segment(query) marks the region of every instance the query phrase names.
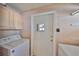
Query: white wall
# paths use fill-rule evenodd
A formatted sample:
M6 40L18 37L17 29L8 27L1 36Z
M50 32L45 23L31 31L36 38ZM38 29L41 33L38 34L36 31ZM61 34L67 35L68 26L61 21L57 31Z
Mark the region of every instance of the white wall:
M74 9L72 8L75 6L70 7L72 6L68 4L49 4L51 5L40 7L41 8L36 8L25 12L23 13L24 19L24 30L22 32L22 36L25 37L29 37L30 39L31 35L31 15L38 13L46 12L51 11L56 11L58 16L62 16L61 17L65 16L69 16L70 14ZM65 7L66 7L66 8L65 9ZM70 8L70 9L69 10L69 8Z
M79 15L77 16L69 16L59 17L58 20L58 27L60 28L60 32L58 34L58 40L59 40L66 43L73 44L79 44L79 25L78 25L74 25L77 23L78 24L79 22ZM72 25L71 26L71 24L72 24Z

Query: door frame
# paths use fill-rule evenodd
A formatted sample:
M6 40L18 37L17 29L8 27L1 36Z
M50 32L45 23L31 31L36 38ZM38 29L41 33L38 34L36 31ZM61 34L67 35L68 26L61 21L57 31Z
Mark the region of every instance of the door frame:
M33 39L34 41L33 36L34 32L33 29L34 31L33 26L34 21L33 23L34 19L34 16L44 15L47 14L51 14L52 13L54 17L53 22L54 23L53 28L53 33L54 31L53 36L53 44L54 48L53 49L53 55L56 56L57 55L56 42L56 28L57 22L56 15L57 17L56 12L57 11L47 11L49 12L44 12L31 15L31 56L33 56Z

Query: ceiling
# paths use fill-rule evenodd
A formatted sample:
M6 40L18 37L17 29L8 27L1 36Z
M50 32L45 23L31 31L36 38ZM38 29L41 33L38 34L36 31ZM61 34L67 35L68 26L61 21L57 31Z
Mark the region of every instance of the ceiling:
M47 5L51 4L49 3L8 3L9 6L16 9L17 10L23 12L21 11L26 11L36 8Z
M22 12L32 10L36 8L40 9L39 8L39 7L44 8L43 6L53 6L51 8L56 10L61 13L65 12L66 13L71 13L78 9L79 9L79 3L62 3L64 4L60 3L8 3L9 6L17 10L18 11Z

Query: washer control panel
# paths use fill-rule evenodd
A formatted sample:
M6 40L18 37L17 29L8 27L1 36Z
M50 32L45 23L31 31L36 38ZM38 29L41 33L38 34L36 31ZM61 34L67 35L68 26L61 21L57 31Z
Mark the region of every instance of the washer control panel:
M5 44L9 42L10 42L21 39L21 36L19 35L14 35L6 37L0 39L0 44L3 45L1 44Z

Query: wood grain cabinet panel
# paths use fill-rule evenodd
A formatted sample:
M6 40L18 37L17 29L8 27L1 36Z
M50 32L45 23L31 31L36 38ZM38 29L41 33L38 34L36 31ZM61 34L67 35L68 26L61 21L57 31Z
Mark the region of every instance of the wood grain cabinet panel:
M0 56L4 55L3 54L3 49L4 48L0 47Z
M10 7L9 10L9 25L10 29L14 29L14 13L12 9Z
M23 29L23 22L22 17L19 13L15 12L14 13L14 25L15 29Z
M1 6L0 7L0 29L9 29L9 9L5 7Z
M21 14L17 12L11 8L2 6L0 6L0 29L23 29L23 22Z

